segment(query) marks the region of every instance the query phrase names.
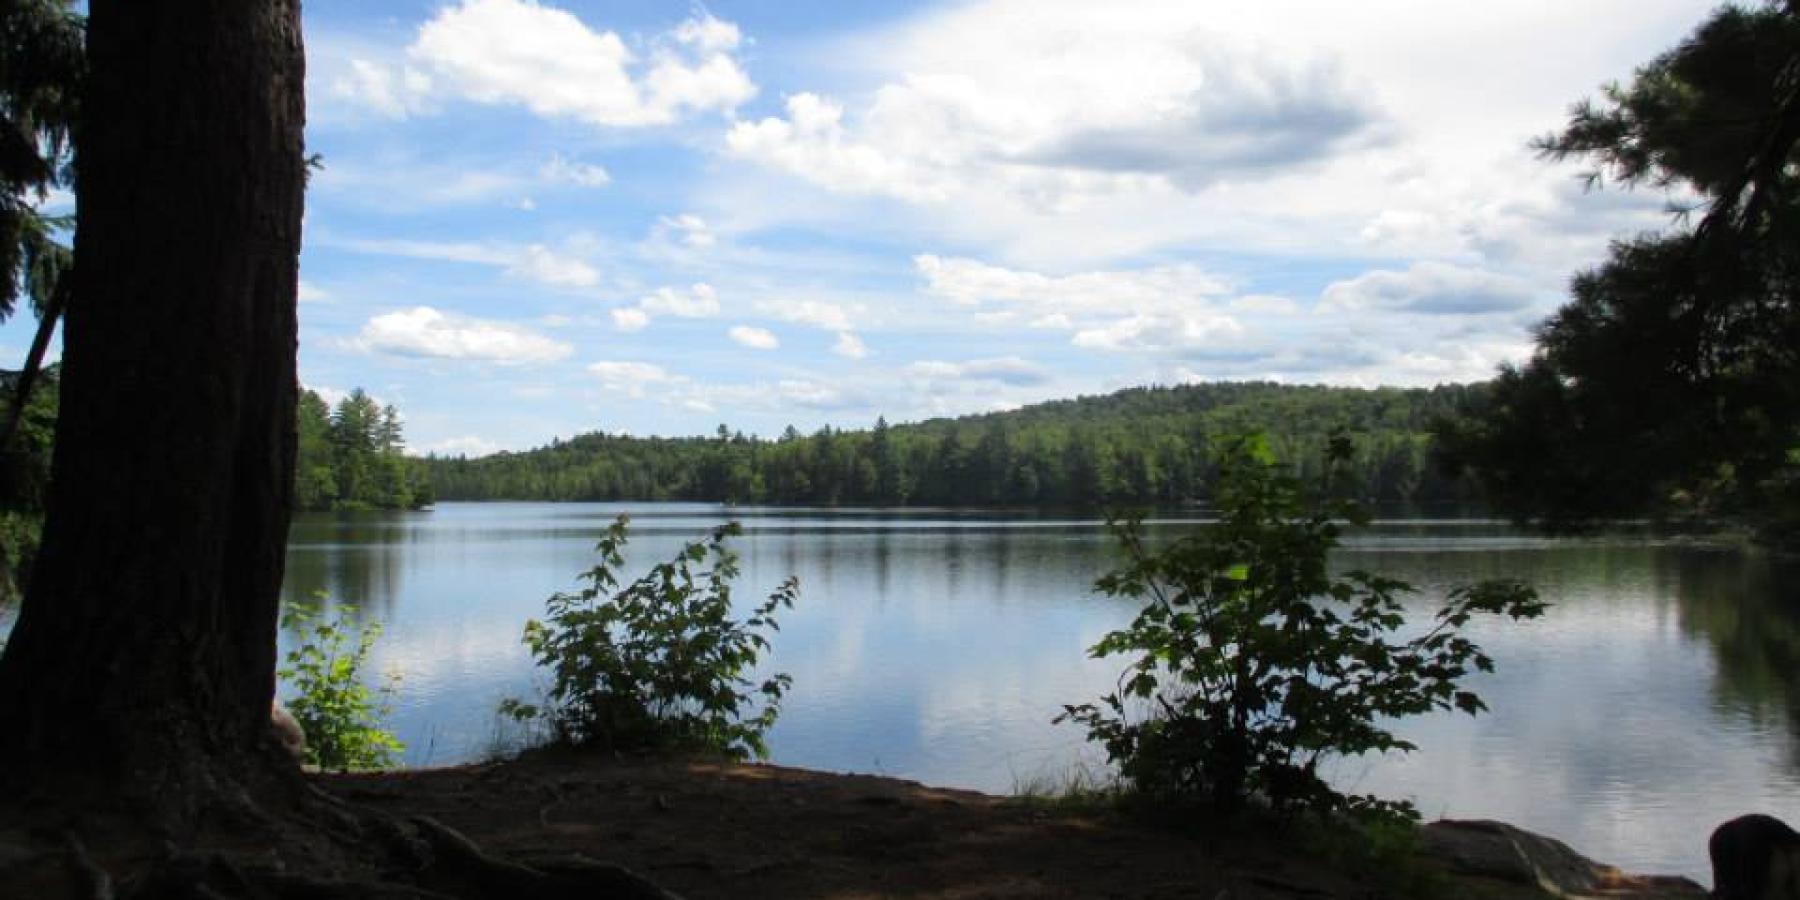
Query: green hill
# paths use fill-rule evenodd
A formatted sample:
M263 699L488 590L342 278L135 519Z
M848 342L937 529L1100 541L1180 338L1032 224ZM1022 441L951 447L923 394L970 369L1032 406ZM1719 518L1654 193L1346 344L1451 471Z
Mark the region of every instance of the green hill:
M1329 434L1342 427L1357 444L1358 492L1382 503L1461 504L1473 498L1471 486L1435 473L1429 461L1430 424L1451 415L1486 385L1363 389L1250 382L1222 382L1168 387L1148 387L1034 405L1011 411L852 431L825 429L804 437L791 427L777 440L743 436L722 425L714 437L642 438L590 433L528 451L474 459L430 457L424 461L437 497L447 500L679 500L798 504L1091 506L1101 504L1179 504L1203 497L1212 442L1255 430L1268 435L1280 456L1307 473L1317 469Z

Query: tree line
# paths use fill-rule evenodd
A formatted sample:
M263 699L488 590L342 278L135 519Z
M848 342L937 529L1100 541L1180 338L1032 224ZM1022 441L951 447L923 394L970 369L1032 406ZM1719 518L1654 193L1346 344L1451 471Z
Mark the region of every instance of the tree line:
M440 499L573 501L640 500L815 504L1089 506L1117 503L1171 505L1203 500L1213 474L1212 450L1219 439L1256 431L1268 435L1279 457L1300 477L1314 477L1333 431L1345 430L1355 443L1354 491L1380 503L1437 505L1473 502L1472 482L1440 472L1432 461L1431 427L1482 393L1483 386L1443 386L1431 389L1360 389L1253 382L1219 383L1126 389L1112 394L1045 403L1006 412L891 426L883 419L865 431L825 428L805 436L791 426L775 440L743 435L722 425L712 437L647 438L591 433L528 451L477 458L425 458L430 481Z
M412 509L431 504L434 495L422 464L407 457L399 413L393 405L380 406L359 387L332 407L316 391L303 391L296 406L298 435L295 480L295 506L302 511L335 510Z

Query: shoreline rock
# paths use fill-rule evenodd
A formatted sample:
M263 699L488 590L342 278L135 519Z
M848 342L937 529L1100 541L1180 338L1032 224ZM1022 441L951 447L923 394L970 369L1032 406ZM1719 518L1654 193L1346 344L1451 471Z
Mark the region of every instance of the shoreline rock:
M1494 820L1442 820L1422 826L1421 841L1425 852L1439 859L1456 876L1492 883L1498 891L1510 887L1525 891L1517 896L1548 896L1560 898L1708 898L1711 892L1686 877L1631 874L1583 856L1565 843Z

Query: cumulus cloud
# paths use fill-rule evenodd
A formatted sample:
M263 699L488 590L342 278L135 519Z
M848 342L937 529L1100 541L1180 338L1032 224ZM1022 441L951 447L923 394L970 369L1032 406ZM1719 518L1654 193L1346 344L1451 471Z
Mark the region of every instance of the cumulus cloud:
M844 387L809 378L788 378L770 382L724 384L701 382L655 364L635 361L602 361L588 365L588 371L595 376L603 390L636 399L650 399L665 405L700 412L711 412L721 408L736 410L778 410L798 407L823 411L838 411L856 407L866 401L861 395Z
M636 398L645 396L647 390L654 387L689 383L686 377L673 374L661 366L637 361L598 361L587 366L587 371L598 379L604 389Z
M771 350L779 348L779 340L773 333L766 329L750 326L739 325L731 328L728 333L732 341L738 344L752 349L765 350Z
M814 299L781 297L760 300L755 303L755 308L759 313L787 322L809 326L825 330L844 332L854 328L850 312L838 304Z
M528 329L512 324L446 313L427 306L375 316L367 322L353 341L354 345L366 351L393 355L517 364L547 363L567 357L574 350L569 344L542 336Z
M996 382L1009 385L1022 386L1042 384L1048 380L1048 373L1036 364L1016 356L972 360L958 363L932 360L918 361L907 367L906 374L922 379Z
M466 435L442 440L419 449L424 452L441 456L458 456L474 458L490 455L500 452L504 448L498 444L480 436Z
M507 274L558 287L587 287L598 283L599 274L593 267L578 257L554 250L542 244L521 246L491 242L449 242L397 239L357 240L334 241L333 245L361 253L502 267Z
M539 177L545 182L594 188L608 185L611 180L610 174L601 166L567 159L559 154L554 154L539 170Z
M1323 292L1320 306L1323 311L1349 313L1369 311L1385 311L1443 315L1473 315L1518 312L1530 308L1540 295L1531 285L1519 279L1483 270L1427 261L1414 264L1404 271L1378 270L1329 285Z
M915 270L925 278L927 292L944 298L961 307L979 310L977 321L1007 327L1021 322L1033 328L1071 331L1074 346L1102 351L1187 350L1238 337L1246 330L1229 310L1229 282L1196 266L1186 264L1130 270L1101 270L1058 276L992 265L976 260L924 254L914 257Z
M519 105L542 117L575 119L599 126L632 127L669 124L688 112L730 111L755 96L756 88L732 54L738 46L735 26L706 15L683 23L639 54L617 32L593 29L570 12L529 0L467 0L443 9L422 27L406 52L402 84L419 95L448 96L479 103ZM391 88L396 76L361 75L356 84L366 102L406 110L406 103L374 88ZM353 71L371 73L379 64L357 59Z
M365 59L351 59L342 73L333 81L331 90L334 95L390 118L404 118L428 108L426 98L431 86L429 77L415 68L400 66L387 66Z
M732 153L843 193L883 195L918 203L945 202L975 187L995 185L1037 203L1055 204L1069 195L1102 194L1160 185L1186 190L1308 165L1378 135L1380 117L1363 89L1330 56L1272 48L1211 27L1199 10L1160 9L1125 15L1091 4L989 0L932 16L889 38L897 75L854 106L817 93L801 92L788 97L784 114L735 124L726 139Z
M852 332L845 331L838 333L837 338L832 347L832 352L837 355L852 359L862 359L868 355L868 350L862 339Z
M310 303L328 300L332 296L329 292L303 279L298 282L297 299L298 303Z
M689 213L683 213L672 216L659 216L652 230L652 239L656 240L671 241L692 249L705 249L713 246L716 242L716 237L702 217Z
M1245 333L1245 329L1234 317L1201 311L1184 311L1134 315L1099 326L1078 330L1070 341L1081 348L1115 352L1138 351L1171 351L1180 352L1215 346L1227 339L1235 339Z
M610 315L615 328L623 332L635 332L641 330L647 326L650 320L649 315L641 309L634 307L612 309Z
M685 290L665 286L640 299L638 308L647 315L665 314L685 318L708 318L719 314L720 306L716 292L708 283L697 283Z
M859 221L877 197L917 209L884 210L897 228L926 227L996 259L1032 267L1099 265L1190 247L1280 255L1445 259L1522 271L1547 285L1605 248L1607 236L1660 225L1658 191L1639 192L1640 207L1596 214L1605 201L1567 191L1569 171L1535 160L1525 141L1563 121L1569 101L1663 50L1707 10L1700 0L1593 0L1587 3L1471 8L1406 0L1338 4L1289 0L1229 5L1165 2L1133 3L1130 14L1082 0L969 0L894 20L838 40L827 52L867 91L802 82L779 109L732 125L726 148L770 175L755 184L759 221ZM802 203L789 201L791 177L822 187Z
M518 260L509 267L508 272L546 284L569 287L588 287L599 283L599 273L591 266L579 259L560 255L541 245L534 244L525 248Z
M913 259L916 271L925 278L927 291L967 307L991 301L1024 306L1047 313L1060 312L1067 314L1127 310L1192 302L1226 294L1230 289L1229 282L1196 266L1185 264L1134 270L1089 271L1060 277L998 266L967 258L947 258L925 253Z

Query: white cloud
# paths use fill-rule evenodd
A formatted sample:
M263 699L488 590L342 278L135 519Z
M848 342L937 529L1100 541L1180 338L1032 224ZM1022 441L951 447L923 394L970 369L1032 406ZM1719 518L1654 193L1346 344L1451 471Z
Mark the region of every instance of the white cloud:
M503 267L508 274L559 287L587 287L599 283L599 274L592 266L577 257L556 251L542 244L519 246L488 242L442 242L401 239L355 240L334 241L332 245L362 253Z
M1214 346L1243 335L1246 330L1234 317L1201 311L1180 311L1129 316L1103 325L1078 330L1070 340L1076 347L1113 352L1148 351L1181 351Z
M845 392L840 388L817 381L808 380L786 379L778 382L776 388L779 395L783 400L804 407L818 409L841 409L847 405Z
M633 307L612 309L610 314L615 328L620 331L629 333L639 331L646 327L650 320L650 316L641 309Z
M331 296L329 292L303 279L298 282L297 299L298 303L311 303L329 300Z
M683 376L674 375L661 366L649 363L630 361L598 361L587 366L587 371L598 378L604 389L636 398L645 396L646 390L651 387L684 384L689 380Z
M702 52L709 53L727 52L736 49L742 41L741 32L735 24L719 20L708 13L684 21L674 30L673 35L678 42L696 47Z
M610 174L601 166L569 160L558 154L554 154L539 170L539 177L544 181L557 184L568 184L584 187L597 188L609 184L611 180Z
M926 280L926 291L976 312L975 322L995 327L1009 327L1022 323L1034 328L1071 331L1074 346L1102 351L1185 350L1239 337L1246 330L1230 312L1229 282L1198 267L1186 264L1131 270L1100 270L1057 276L997 266L974 260L925 254L914 257L915 268Z
M1284 296L1263 294L1252 294L1233 298L1228 305L1232 311L1254 314L1291 315L1299 313L1301 309L1300 305L1292 299Z
M728 332L731 339L736 343L749 348L761 350L771 350L779 348L779 341L773 333L763 328L741 325L732 327Z
M1163 185L1185 190L1309 165L1369 139L1379 118L1365 92L1329 55L1247 41L1207 21L1217 17L1201 9L1134 9L1131 14L1095 4L991 0L928 16L886 37L895 75L849 113L840 101L805 91L788 97L785 116L735 124L727 139L732 153L845 193L879 194L919 203L946 202L979 186L996 186L1028 202L1055 207L1067 199Z
M832 347L832 353L851 359L860 359L867 356L868 350L864 342L855 334L850 331L838 332L837 338Z
M587 287L599 283L599 274L593 267L578 259L557 254L543 245L535 244L525 248L517 261L508 269L509 273L550 285L568 287Z
M466 0L443 8L421 27L401 63L387 64L360 58L353 59L333 90L385 114L398 117L425 111L433 98L448 97L486 104L519 105L545 118L570 118L603 127L636 127L669 124L690 113L714 111L728 113L754 96L757 89L733 55L740 41L736 26L706 15L686 21L636 53L617 32L593 29L568 11L531 0Z
M1049 375L1041 366L1016 356L972 360L959 363L932 360L918 361L907 367L906 373L917 378L931 380L951 380L995 382L1018 386L1034 385L1047 382Z
M673 240L689 248L696 249L705 249L713 246L716 242L716 235L712 232L704 219L691 213L683 213L673 216L659 216L652 230L652 238L656 240Z
M1276 0L1254 4L1138 3L1128 13L1082 0L970 0L888 22L835 43L828 61L871 89L828 92L824 83L800 83L780 113L734 124L726 148L765 173L743 196L760 204L742 214L761 223L862 224L873 214L890 230L925 229L992 259L1033 268L1097 265L1187 248L1335 258L1422 257L1556 272L1531 276L1543 284L1562 281L1573 253L1604 252L1606 236L1642 228L1661 198L1646 190L1637 209L1597 210L1604 202L1567 190L1570 171L1535 160L1526 141L1564 122L1568 103L1678 41L1709 8L1706 0L1597 0L1575 4L1493 4L1478 10L1422 0L1372 0L1354 5ZM792 177L823 189L796 198Z
M332 386L303 384L302 389L311 391L316 394L330 407L335 407L350 395L350 391Z
M599 382L602 390L636 399L651 399L663 405L703 413L726 409L741 413L745 411L780 411L798 407L823 411L840 411L864 404L867 400L862 394L840 385L806 377L783 378L772 382L763 381L729 384L700 382L656 364L636 361L600 361L586 367Z
M696 283L685 291L671 287L662 287L642 298L639 303L639 309L646 314L654 315L665 314L685 318L705 318L718 315L720 308L716 292L708 283Z
M854 194L883 194L922 204L949 200L957 185L949 172L931 172L912 161L884 151L881 147L849 137L843 127L843 105L804 91L786 99L787 118L768 117L756 122L737 122L727 134L727 147L736 155L805 178L836 192Z
M332 94L391 118L403 118L426 109L426 96L430 88L429 78L423 73L409 67L389 67L363 59L350 59L346 70L338 75L332 85Z
M1378 270L1329 285L1322 293L1321 309L1330 312L1352 313L1370 311L1384 311L1463 316L1498 313L1516 313L1530 308L1542 293L1520 279L1482 270L1426 261L1414 264L1404 271Z
M564 358L572 352L572 345L544 337L518 325L446 313L424 305L410 309L376 316L367 322L352 343L365 351L395 355L493 362L508 364L546 363Z
M440 456L460 456L473 458L491 455L504 449L501 445L482 437L469 435L450 438L419 448L422 452L436 454Z
M1229 282L1196 266L1185 264L1136 270L1092 271L1058 277L992 265L971 259L922 254L914 257L915 268L926 280L928 291L964 306L974 306L987 302L1014 304L1036 310L1069 314L1134 310L1188 303L1222 295L1230 290Z
M835 303L803 298L783 298L758 300L755 304L756 310L762 314L788 322L806 325L826 330L843 332L852 330L855 326L845 308Z

